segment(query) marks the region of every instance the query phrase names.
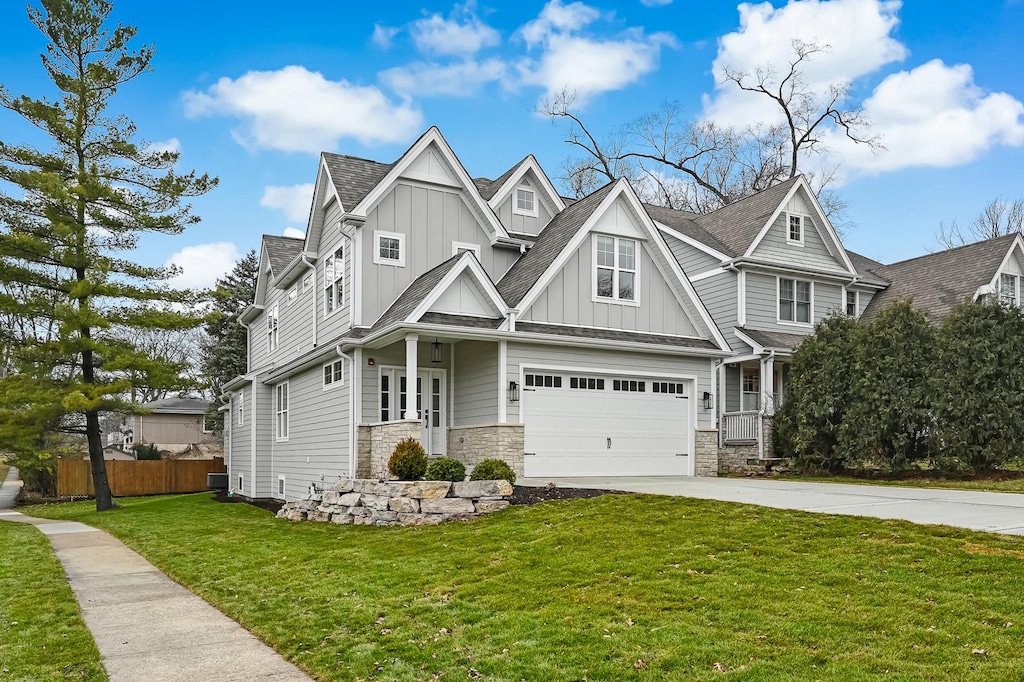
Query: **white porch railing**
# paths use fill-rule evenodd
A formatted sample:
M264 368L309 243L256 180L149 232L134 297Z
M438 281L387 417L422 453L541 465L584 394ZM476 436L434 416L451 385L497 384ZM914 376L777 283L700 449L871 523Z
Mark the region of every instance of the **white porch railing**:
M757 442L759 433L759 411L745 411L722 414L724 437L724 442Z

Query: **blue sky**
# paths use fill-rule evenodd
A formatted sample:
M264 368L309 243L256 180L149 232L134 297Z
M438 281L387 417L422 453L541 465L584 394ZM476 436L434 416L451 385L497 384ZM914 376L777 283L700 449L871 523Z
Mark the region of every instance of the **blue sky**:
M176 238L148 238L140 246L139 258L152 265L174 260L185 268L182 284L209 285L239 254L258 246L260 234L302 230L320 149L392 161L428 126L437 124L472 175L495 177L529 152L535 155L554 181L570 152L560 128L534 112L540 99L566 85L582 93L587 123L604 134L671 99L687 114L743 125L766 116L757 99L715 85L723 64L750 69L784 58L793 38L829 43L832 51L816 61L810 75L816 83L851 80L856 103L867 109L888 150L876 157L836 140L834 158L844 163L840 192L848 203L847 246L888 263L933 249L938 221L956 219L963 225L993 197L1015 198L1024 194L1024 80L1019 76L1024 30L1024 0L993 0L973 2L846 0L776 2L759 4L649 0L448 4L443 2L313 3L117 0L113 17L139 27L140 40L157 47L152 71L122 89L113 106L132 117L147 140L181 149L181 166L218 175L221 186L193 203L204 222ZM9 2L0 7L0 82L14 93L52 94L38 59L45 40L26 20L23 3ZM32 132L7 113L0 113L0 136L7 142L33 140Z

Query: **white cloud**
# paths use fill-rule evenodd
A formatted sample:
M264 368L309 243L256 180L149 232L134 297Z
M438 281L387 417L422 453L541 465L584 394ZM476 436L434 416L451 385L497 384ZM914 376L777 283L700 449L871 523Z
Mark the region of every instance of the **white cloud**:
M266 186L261 200L259 205L283 211L288 221L304 223L308 220L314 187L313 183L307 183L290 186Z
M673 0L640 0L642 5L647 7L651 7L666 6L672 3Z
M831 135L830 145L841 153L849 170L872 174L915 166L949 167L971 162L992 147L999 145L1019 146L1024 144L1024 104L1005 93L986 93L974 83L973 69L967 64L947 66L940 60L933 60L909 71L901 71L885 78L863 105L873 122L874 129L882 135L886 149L875 156L862 146L852 144L836 133Z
M558 0L550 0L536 20L525 25L519 32L529 47L540 47L540 58L523 60L517 65L523 83L544 87L549 96L564 89L575 91L580 102L603 92L621 89L658 68L661 47L674 47L677 43L672 35L664 32L645 34L642 28L630 28L614 38L598 38L578 33L601 17L599 11L580 2L564 5Z
M490 59L482 62L471 60L444 65L425 62L416 62L403 67L397 67L381 72L379 76L383 83L396 92L406 96L435 96L444 95L461 97L470 96L476 92L479 87L489 82L504 80L509 69L501 59Z
M289 226L283 231L283 236L287 237L300 239L304 239L305 235L305 232Z
M474 55L482 49L498 45L501 39L498 31L481 21L475 11L474 3L470 2L465 5L455 5L449 17L445 18L439 14L433 14L413 22L409 30L417 49L423 53L435 55Z
M392 46L395 36L402 30L397 27L390 27L376 22L371 40L374 44L382 49L388 49Z
M158 141L149 143L146 147L146 151L153 153L180 152L181 148L181 144L179 138L171 138L164 141Z
M251 71L236 79L222 78L204 92L190 91L185 93L186 116L193 117L216 115L231 116L247 122L243 129L235 132L236 140L248 146L281 150L316 153L326 149L335 149L342 138L353 138L364 144L379 144L406 141L423 126L422 114L408 103L394 104L376 86L357 86L345 80L332 81L301 66L288 66L276 71Z
M169 280L169 285L176 288L203 289L213 287L217 279L232 269L240 256L236 246L228 241L184 247L166 260L165 267L175 265L181 268L181 273Z

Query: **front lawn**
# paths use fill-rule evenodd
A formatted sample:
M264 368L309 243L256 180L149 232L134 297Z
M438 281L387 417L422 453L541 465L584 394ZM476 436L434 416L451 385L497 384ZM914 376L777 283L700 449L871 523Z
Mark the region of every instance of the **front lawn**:
M46 537L33 526L0 521L0 679L15 682L43 682L63 680L98 681L107 680L97 648L81 617L78 604L66 580L65 574Z
M123 509L96 515L88 502L31 509L32 513L81 521L107 529L321 680L690 680L905 680L918 679L1011 680L1024 676L1024 539L861 518L827 516L708 501L634 495L516 507L474 522L415 528L291 524L246 504L219 504L204 495L122 500Z

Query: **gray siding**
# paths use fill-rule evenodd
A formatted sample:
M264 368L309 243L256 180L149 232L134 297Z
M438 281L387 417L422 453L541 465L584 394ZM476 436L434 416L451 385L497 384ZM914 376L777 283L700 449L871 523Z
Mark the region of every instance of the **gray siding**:
M301 280L309 270L303 267L302 272L294 284L296 295L294 299L289 299L288 295L292 287L282 290L274 286L269 280L264 301L264 309L250 326L250 347L251 369L258 370L273 364L280 366L287 363L308 352L313 348L313 308L316 296L315 281L313 287L302 293ZM272 352L268 352L267 333L267 319L269 312L278 307L278 349Z
M255 488L253 493L246 491L247 495L258 497L271 497L273 492L271 484L271 444L273 437L273 419L274 409L272 388L258 382L254 384L256 393L255 426L257 433L257 448L255 480Z
M733 330L737 324L738 310L737 274L729 270L717 275L694 283L694 288L733 350L737 351L748 350L745 345L736 338Z
M817 224L817 219L805 215L804 244L800 245L787 243L788 222L787 213L783 210L751 256L755 258L777 262L781 265L788 265L829 270L846 270L845 265L831 254L825 244L819 231L825 232L823 227Z
M740 366L736 364L725 365L725 378L726 382L725 393L725 412L738 412L741 408L741 394L742 390L740 376Z
M341 216L337 202L332 202L326 214L319 249L317 253L316 274L313 298L318 318L318 344L326 343L348 330L352 323L353 300L360 292L353 290L352 267L354 252L354 241L351 234L343 231L340 221ZM344 297L342 305L329 315L325 315L326 303L324 290L327 285L325 270L327 259L340 246L344 251Z
M509 342L507 353L507 372L509 380L521 381L521 369L538 365L544 366L575 367L630 376L644 375L649 372L697 376L696 395L690 398L696 400L705 391L712 392L712 360L700 357L664 355L562 346L514 343ZM712 410L705 410L702 403L698 401L697 414L697 427L710 428L714 422ZM519 422L519 402L509 402L507 408L507 418L510 423Z
M389 367L404 368L406 359L405 352L405 340L380 349L367 349L363 351L361 404L362 417L360 423L366 424L381 422L380 405L380 372ZM419 370L436 369L450 370L451 345L445 342L442 347L442 363L431 363L431 345L433 338L421 336L418 345L417 363ZM393 411L398 407L397 397L392 406ZM401 417L396 413L390 417L392 421ZM373 367L368 364L369 357L374 359ZM446 373L446 378L450 383L451 371Z
M754 272L746 272L746 327L756 329L796 334L804 333L809 334L813 331L811 325L795 324L779 324L778 319L778 289L777 276ZM794 278L812 281L813 323L819 322L831 311L840 307L842 302L840 285L813 280L797 276Z
M463 341L456 344L456 368L454 374L454 407L453 422L454 426L496 423L498 419L498 342Z
M497 282L519 256L518 250L490 247L488 234L467 205L461 192L399 183L369 212L366 222L362 227L361 263L363 271L361 286L363 299L362 324L370 325L381 315L415 278L450 258L454 241L481 245L481 264L492 279ZM405 234L405 266L378 265L373 263L374 230Z
M537 299L522 316L523 320L569 324L638 331L696 336L700 334L687 317L670 287L656 265L644 242L640 242L639 265L639 306L599 302L593 300L594 287L593 246L595 235L590 235Z
M669 248L687 276L692 277L697 274L722 266L720 260L688 244L666 232L661 232Z
M225 452L226 464L229 471L229 485L232 489L236 489L238 473L243 475L244 494L250 494L252 482L251 473L251 454L252 450L251 435L252 420L251 403L251 391L249 387L245 387L234 395L241 396L243 403L243 425L236 425L236 416L232 410L231 421L229 451Z
M270 472L273 496L277 497L278 476L283 474L286 478L285 499L294 499L307 492L310 483L324 481L330 483L340 476L347 476L349 472L349 408L351 376L351 367L349 361L344 361L343 383L324 390L322 365L318 365L288 379L289 387L289 438L286 442L271 441L271 463Z
M515 187L507 198L501 203L496 212L501 223L508 231L525 234L536 235L546 226L553 216L541 200L541 190L537 182L524 178L524 181L517 186L527 186L535 191L538 211L537 217L515 214L512 209L515 196Z

